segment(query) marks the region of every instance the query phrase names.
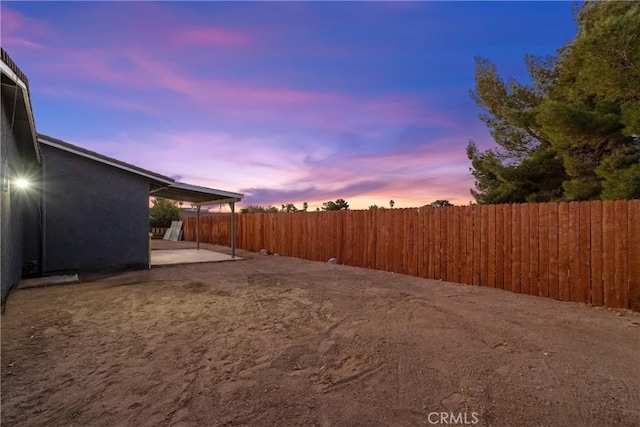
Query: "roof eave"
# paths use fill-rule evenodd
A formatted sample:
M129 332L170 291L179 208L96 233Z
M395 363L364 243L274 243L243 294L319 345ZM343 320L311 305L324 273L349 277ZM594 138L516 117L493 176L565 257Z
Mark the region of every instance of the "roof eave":
M59 140L39 133L38 141L39 143L92 160L144 177L155 183L158 183L167 186L175 182L172 178L166 177L120 161L116 159L110 158L88 150L77 147L64 141Z
M5 51L3 50L2 60L0 60L0 68L3 74L7 75L16 85L20 90L24 101L26 113L28 118L32 144L34 149L37 161L39 164L41 161L40 152L35 125L35 121L31 104L29 91L27 83L21 79L19 75L12 69L10 65L5 62L5 56L8 58Z

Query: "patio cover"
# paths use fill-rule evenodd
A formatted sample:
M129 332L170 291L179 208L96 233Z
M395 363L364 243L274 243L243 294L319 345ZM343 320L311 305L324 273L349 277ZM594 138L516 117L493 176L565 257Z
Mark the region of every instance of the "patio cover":
M178 182L173 182L167 186L150 191L152 196L185 202L189 202L197 207L196 218L196 237L197 247L199 250L200 244L200 237L199 233L200 225L200 210L202 206L216 205L229 203L231 210L231 238L232 258L235 258L235 203L241 201L244 196L243 194L225 191Z

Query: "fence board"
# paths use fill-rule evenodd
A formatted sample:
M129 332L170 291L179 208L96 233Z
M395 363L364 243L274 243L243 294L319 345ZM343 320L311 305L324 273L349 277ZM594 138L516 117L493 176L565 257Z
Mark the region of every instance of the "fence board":
M512 219L513 205L504 205L504 222L503 226L504 242L504 284L503 289L511 291L513 288L513 282L512 267L513 263L512 258Z
M549 204L540 204L538 212L539 216L538 228L539 230L539 281L538 296L548 297L549 293L549 224Z
M559 252L560 248L559 223L559 203L550 203L549 206L549 298L555 299L559 299L560 265L560 261Z
M520 233L521 255L521 262L520 266L521 270L520 279L521 285L520 292L524 294L530 294L530 288L529 275L530 267L529 250L530 230L529 215L530 205L526 204L522 204L520 207Z
M504 229L503 225L504 221L504 212L505 206L503 205L496 206L495 219L496 249L495 272L495 288L504 289Z
M603 205L601 201L589 202L591 227L590 234L591 239L590 268L591 281L590 286L590 302L594 305L600 306L604 304L603 281Z
M515 204L512 207L512 245L512 284L511 291L519 293L521 292L521 226L520 228L521 220L521 216L520 212L523 205Z
M630 292L629 299L629 309L640 311L640 224L640 200L633 200L629 202L628 220L629 240L629 288Z
M480 276L481 274L480 282L481 286L488 286L489 270L489 240L488 236L489 206L483 204L480 208L481 216L480 233L481 237L480 240L481 244L480 253Z
M538 296L540 292L539 275L540 275L539 266L539 254L540 250L539 229L539 204L528 204L527 207L529 211L529 236L528 240L529 248L529 275L528 273L529 291L530 295Z
M558 225L559 233L559 300L568 301L570 297L569 286L569 268L570 262L569 258L571 249L569 245L569 203L560 203L558 207L559 211Z
M408 274L418 276L418 265L421 254L421 249L419 235L419 224L420 218L417 209L407 210L409 226L409 230L411 242L410 259L410 266Z
M428 277L428 225L425 207L418 209L418 221L417 234L419 245L419 251L420 255L418 259L418 275L424 278Z
M441 271L442 245L442 239L443 237L441 233L442 229L441 221L441 217L442 209L438 208L433 208L434 234L433 233L434 239L433 243L435 248L434 255L434 279L441 279L442 277Z
M428 278L436 278L436 240L435 217L435 212L434 208L428 208L427 211L428 215L429 231L429 274Z
M486 286L492 287L496 287L496 205L488 205L488 224L487 231L488 235L487 244L488 253L487 274L487 281Z
M455 227L453 223L453 211L456 209L452 207L445 207L445 214L447 218L447 281L454 282L455 253L456 237L456 232Z
M579 205L580 212L579 213L579 275L580 279L579 286L579 296L578 301L586 304L590 303L590 290L591 284L590 265L591 243L590 234L591 236L591 223L590 206L589 202L581 202Z
M602 250L603 258L603 286L604 304L608 307L615 307L616 296L615 293L615 241L616 237L615 204L613 201L603 201L603 246Z
M458 213L459 227L459 253L458 255L459 283L469 284L468 277L468 261L467 257L468 231L467 224L468 226L468 215L467 217L468 207L462 207L455 209Z
M628 308L629 300L629 287L628 274L629 270L628 259L628 231L627 227L628 221L628 202L620 200L615 202L616 231L615 248L615 307L620 308Z
M569 267L569 298L571 301L578 302L580 301L580 279L579 274L580 270L579 259L579 203L575 202L571 202L569 205Z
M477 286L481 286L481 277L480 273L481 267L481 261L480 257L481 251L481 206L472 206L473 214L473 285Z

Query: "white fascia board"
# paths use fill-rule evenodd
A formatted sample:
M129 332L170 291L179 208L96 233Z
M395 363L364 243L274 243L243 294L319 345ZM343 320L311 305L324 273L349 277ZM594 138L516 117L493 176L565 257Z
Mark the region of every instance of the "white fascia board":
M38 141L43 144L89 159L126 171L141 176L143 176L152 180L169 185L173 183L173 181L168 180L152 175L143 172L102 158L91 155L91 154L76 150L70 147L65 146L43 138L38 138Z
M232 199L242 199L244 196L244 194L231 192L227 191L204 187L178 182L174 182L168 187L170 188L183 189L192 191L218 195L221 196Z
M13 80L20 87L25 91L27 91L27 87L25 83L19 78L17 74L13 72L13 71L4 61L0 61L0 67L1 71Z

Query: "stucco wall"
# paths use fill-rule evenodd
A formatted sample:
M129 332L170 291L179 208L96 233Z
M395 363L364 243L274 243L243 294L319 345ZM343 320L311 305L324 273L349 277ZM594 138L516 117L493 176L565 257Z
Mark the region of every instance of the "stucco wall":
M26 261L33 260L38 261L40 249L39 232L39 216L38 212L39 196L37 188L32 188L28 190L19 190L10 184L7 189L0 188L0 268L1 298L3 304L10 289L18 284L22 276L23 268ZM3 101L1 117L1 150L0 158L1 166L6 174L10 172L14 175L29 176L33 182L37 183L39 174L38 166L31 141L18 141L13 132L9 115L8 107Z
M131 173L45 145L41 145L44 179L45 255L44 266L46 272L77 270L112 270L124 268L142 268L148 266L148 252L149 184L147 180Z

